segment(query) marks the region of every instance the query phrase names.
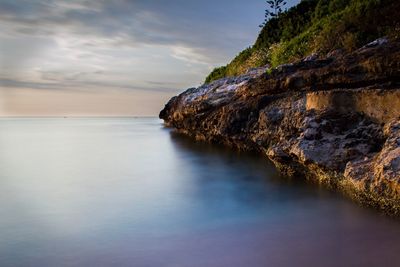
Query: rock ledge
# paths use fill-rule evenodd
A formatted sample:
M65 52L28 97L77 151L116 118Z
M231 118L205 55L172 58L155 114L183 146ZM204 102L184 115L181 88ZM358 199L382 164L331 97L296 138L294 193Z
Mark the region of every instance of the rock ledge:
M304 177L340 191L362 204L375 207L391 215L400 217L400 42L380 39L352 53L335 55L332 53L324 58L314 56L292 64L283 65L267 72L263 69L253 70L242 76L218 80L212 83L188 90L170 100L160 114L165 124L197 139L233 146L239 149L259 151L268 157L283 174L295 177Z

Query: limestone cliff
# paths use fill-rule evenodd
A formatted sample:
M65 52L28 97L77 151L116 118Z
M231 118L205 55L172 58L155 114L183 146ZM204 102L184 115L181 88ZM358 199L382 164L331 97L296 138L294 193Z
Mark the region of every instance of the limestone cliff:
M196 88L192 88L171 99L160 113L160 117L168 125L197 139L229 145L240 149L255 150L264 154L286 175L298 178L303 177L316 181L345 193L361 203L373 206L393 215L400 215L400 42L380 39L354 52L346 54L340 51L335 51L323 57L314 55L292 64L282 65L272 70L262 69L254 69L242 76L223 79Z

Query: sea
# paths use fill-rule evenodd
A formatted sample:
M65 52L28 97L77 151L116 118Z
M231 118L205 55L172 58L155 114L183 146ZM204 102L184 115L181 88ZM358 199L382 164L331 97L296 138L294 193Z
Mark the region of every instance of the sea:
M225 147L194 141L167 128L156 118L1 118L0 123L0 267L117 266L150 267L218 267L341 266L400 266L400 221L383 216L378 211L361 207L338 193L305 181L300 177L289 178L280 176L272 164L260 154L239 152Z

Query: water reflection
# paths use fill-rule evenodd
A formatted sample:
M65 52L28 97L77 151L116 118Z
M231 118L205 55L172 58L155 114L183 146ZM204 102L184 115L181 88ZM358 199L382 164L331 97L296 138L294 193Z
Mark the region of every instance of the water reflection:
M400 230L399 223L358 207L336 195L298 180L280 179L273 167L263 158L253 154L235 152L225 148L195 142L172 132L155 119L2 119L0 123L0 266L256 266L380 266L400 263L397 252L400 247Z

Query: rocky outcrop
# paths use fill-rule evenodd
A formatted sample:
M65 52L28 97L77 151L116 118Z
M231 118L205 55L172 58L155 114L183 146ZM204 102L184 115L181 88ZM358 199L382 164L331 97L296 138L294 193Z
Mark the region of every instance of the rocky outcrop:
M272 70L254 70L243 76L219 80L212 83L188 90L170 100L160 114L166 124L197 139L233 146L240 149L255 150L265 155L286 175L305 178L316 181L345 193L361 203L379 208L390 214L400 215L400 42L380 39L352 53L346 54L337 50L322 58L314 54L299 62L280 66Z

